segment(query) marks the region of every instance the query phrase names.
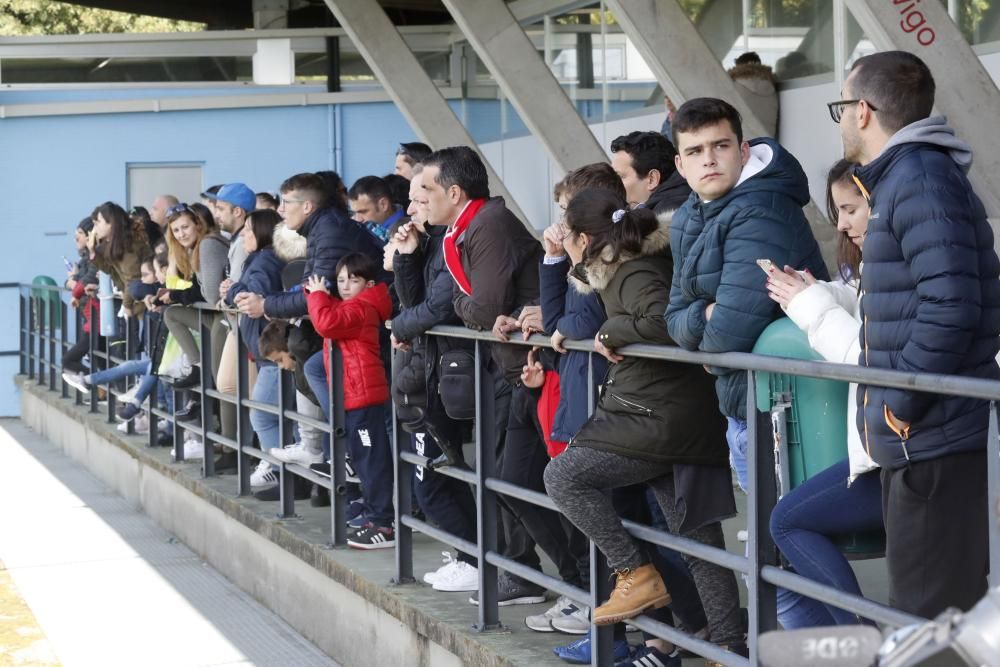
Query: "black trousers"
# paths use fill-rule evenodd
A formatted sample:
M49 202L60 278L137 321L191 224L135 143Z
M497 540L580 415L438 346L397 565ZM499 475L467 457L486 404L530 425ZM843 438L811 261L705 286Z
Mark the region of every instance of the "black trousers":
M425 468L421 466L414 466L414 493L422 510L430 520L444 530L470 542L475 543L477 539L476 500L469 485L461 481ZM410 447L415 454L433 459L442 453L439 445L433 436L426 432L417 432L410 435ZM435 431L441 437L452 437L447 431L450 420L438 419L435 423ZM477 559L459 550L457 559L477 567ZM462 439L458 437L454 439L460 444Z
M882 470L882 504L887 537L886 553L889 576L889 604L914 615L933 618L949 606L969 610L987 591L988 545L987 461L985 449L910 464L896 470Z
M510 411L507 427L504 456L498 474L501 480L545 494L543 476L549 458L541 433L537 417L537 397L528 389L520 385L512 388ZM583 586L584 582L578 567L578 558L570 552L570 541L557 513L508 496L501 496L501 502L521 524L531 538L555 564L561 578L572 585ZM580 560L584 559L584 554L578 554Z
M63 371L74 373L81 373L86 374L105 369L106 364L103 358L91 359L89 368L82 363L83 358L89 354L90 334L81 331L75 344L65 351L62 358L62 364ZM96 349L100 352L105 343L105 338L99 336L96 342Z

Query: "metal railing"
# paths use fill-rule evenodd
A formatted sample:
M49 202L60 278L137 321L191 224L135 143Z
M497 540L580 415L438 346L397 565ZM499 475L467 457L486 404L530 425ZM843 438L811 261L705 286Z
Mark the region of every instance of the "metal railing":
M631 345L616 351L626 356L729 368L747 373L747 414L758 416L748 420L747 462L749 477L747 498L748 556L742 556L631 521L622 522L635 538L719 565L747 576L750 660L643 615L629 621L635 627L729 667L757 664L757 639L761 633L777 628L775 593L778 586L894 628L924 619L816 582L779 567L778 554L769 534L769 517L777 499L774 449L769 415L757 410L756 373L779 373L990 400L988 447L988 496L995 499L1000 493L1000 445L996 404L1000 399L1000 382L962 377L912 373L743 353L710 354L657 345ZM295 401L291 372L280 371L277 406L250 400L247 349L237 329L237 393L233 395L216 391L211 372L202 372L199 385L189 390L202 398L199 424L180 424L170 412L149 408L149 446L156 445L157 419L173 423L176 459L183 462L182 429L200 434L204 449L202 475L214 476L214 445L237 452L237 491L241 496L250 494L250 461L264 459L279 469L279 518L295 517L294 478L301 477L330 491L330 546L346 545L346 440L341 358L336 345L330 346L330 413L325 423L294 411ZM484 362L491 346L499 344L489 333L451 326L439 326L430 331L431 335L472 340L476 364L474 440L475 468L439 467L433 472L460 480L475 488L478 541L472 543L412 516L412 466L427 466L429 460L401 448L400 428L393 408L394 495L396 530L396 583L413 583L413 531L417 531L478 559L479 566L478 630L488 631L500 628L497 579L499 568L593 608L608 598L610 576L605 559L590 543L590 590L584 590L504 557L497 548L498 496L506 496L559 512L547 495L511 484L496 477L495 383ZM56 352L68 349L65 302L50 299L43 307L26 291L63 289L56 287L20 285L20 372L68 398ZM250 409L277 416L282 445L291 443L293 424L307 424L331 436L331 474L327 476L306 467L285 463L253 446ZM231 440L210 429L211 401L224 401L237 406L237 436ZM593 665L612 665L612 628L592 626ZM198 308L202 369L210 369L211 331L206 313L217 311L202 303ZM1000 527L991 519L989 527L990 569L994 584L1000 575ZM112 364L124 360L111 354L108 340L103 351L95 348L97 336L91 336L91 357ZM509 345L549 346L549 338L536 334L525 341L511 338ZM134 354L134 320L125 320L126 356ZM564 341L565 348L596 355L591 341ZM107 421L114 421L114 402L118 391L108 387ZM54 322L57 310L64 322L59 335L41 325ZM97 412L97 388L92 386L89 398L91 412ZM49 312L46 321L37 317L41 306Z

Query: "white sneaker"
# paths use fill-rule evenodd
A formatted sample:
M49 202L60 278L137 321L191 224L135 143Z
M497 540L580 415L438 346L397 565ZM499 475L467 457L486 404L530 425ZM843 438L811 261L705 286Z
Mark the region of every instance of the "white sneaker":
M591 626L589 606L579 604L567 598L567 604L560 611L559 615L551 619L551 627L555 630L568 634L575 635L586 635L589 631Z
M437 571L433 585L434 590L447 592L470 591L477 591L479 586L478 569L464 561L455 560Z
M277 483L279 479L278 475L272 468L270 463L262 459L259 462L255 470L251 475L250 480L251 487L258 488Z
M552 607L547 610L542 614L525 617L525 623L528 628L540 632L551 632L557 629L570 634L584 634L589 631L590 624L588 618L589 608L578 604L566 596L560 596ZM583 633L576 631L571 632L556 627L556 622L576 616L578 618L581 613L586 628ZM576 624L568 624L567 627L575 628Z
M87 393L90 391L89 385L85 382L83 373L77 373L63 372L62 377L65 382L75 389L82 392Z
M436 570L435 571L426 573L423 577L423 581L428 584L433 585L438 575L452 564L455 560L450 552L446 551L441 553L443 557L443 565Z
M143 412L133 420L134 428L134 433L138 435L144 434L148 434L149 429L148 420ZM129 422L119 422L116 428L120 432L127 433Z
M193 439L187 439L183 443L184 460L200 460L204 458L204 449L201 441ZM172 450L172 454L176 461L176 450Z
M294 443L283 448L270 450L269 453L277 459L286 463L292 463L308 467L313 464L322 463L324 459L322 451L314 452L307 449L304 443Z

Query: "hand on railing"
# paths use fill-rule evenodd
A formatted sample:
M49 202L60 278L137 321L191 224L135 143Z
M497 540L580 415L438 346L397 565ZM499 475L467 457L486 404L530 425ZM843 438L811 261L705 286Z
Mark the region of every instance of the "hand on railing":
M600 337L600 332L595 336L594 343L595 351L605 357L610 363L618 363L624 359L624 356L616 353L601 342Z
M504 342L508 342L509 338L508 334L521 328L518 320L506 315L499 315L496 320L492 330L493 335L498 339Z

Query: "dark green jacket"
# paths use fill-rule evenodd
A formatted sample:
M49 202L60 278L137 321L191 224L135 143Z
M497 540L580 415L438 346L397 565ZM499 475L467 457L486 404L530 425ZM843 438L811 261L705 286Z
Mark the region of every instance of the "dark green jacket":
M727 464L728 451L725 438L726 422L718 410L713 379L700 365L626 357L621 363L611 364L595 412L570 444L589 447L656 462L723 466ZM640 256L622 256L610 265L601 258L590 262L579 271L590 287L598 291L606 310L607 320L598 333L599 339L612 350L634 343L675 345L668 334L662 317L669 300L672 266L669 245L668 222L647 237Z

